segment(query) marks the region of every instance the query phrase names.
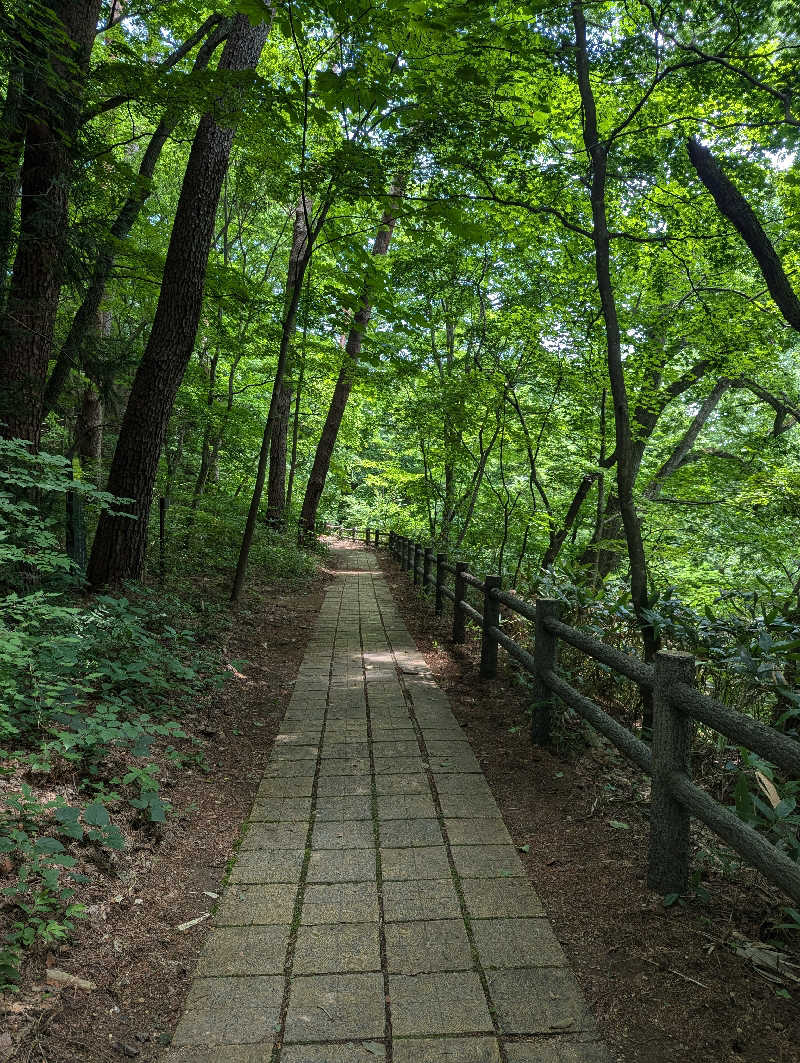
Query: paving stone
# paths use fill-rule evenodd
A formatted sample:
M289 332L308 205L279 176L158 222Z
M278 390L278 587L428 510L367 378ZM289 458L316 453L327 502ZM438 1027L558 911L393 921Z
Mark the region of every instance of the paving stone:
M612 1063L612 1057L603 1044L597 1041L585 1041L567 1040L564 1036L539 1040L526 1040L508 1043L506 1047L509 1063ZM395 1051L394 1060L398 1059Z
M477 972L464 972L422 974L414 976L389 975L389 993L391 1001L393 1035L398 1036L455 1034L477 1032L492 1032L493 1028L485 996Z
M305 798L271 798L256 800L249 819L254 822L259 821L279 822L284 821L308 822L311 809L311 797Z
M368 757L351 757L349 758L338 758L322 759L320 766L320 779L335 776L355 776L368 775L370 771L370 762Z
M462 878L461 885L468 913L474 919L480 918L515 917L542 917L544 913L540 900L526 880L518 879L472 879Z
M236 862L232 870L230 881L234 883L299 883L304 855L304 849L242 849L237 856Z
M509 970L493 970L486 973L490 995L495 1007L501 1032L505 1034L562 1033L594 1030L594 1024L584 999L571 972L567 969L554 967L541 967Z
M312 846L316 849L374 848L374 828L371 820L354 820L340 821L321 821L316 823L312 835Z
M266 1043L272 1040L280 1014L283 992L283 978L278 976L198 978L194 980L187 999L185 1012L179 1023L172 1041L173 1046L197 1045L205 1048L209 1046Z
M212 1048L202 1048L196 1045L190 1047L171 1049L161 1058L161 1063L270 1063L273 1051L271 1038L270 1041L259 1046L237 1046L229 1045Z
M263 822L250 823L242 844L242 850L252 850L256 849L267 850L304 848L306 843L308 831L307 824L303 822L283 822L279 823Z
M318 796L323 797L364 796L370 796L372 792L372 780L370 775L362 775L360 776L342 776L320 777L318 788Z
M378 916L377 890L375 883L344 883L332 885L321 885L311 884L306 888L302 912L302 924L309 925L332 923L349 923L371 921L377 922Z
M492 797L488 783L482 773L469 772L453 773L445 773L433 771L434 779L437 791L441 794L481 794Z
M339 1045L288 1045L283 1048L281 1055L281 1063L378 1063L386 1058L384 1044L371 1041Z
M371 797L365 796L331 797L318 798L316 806L316 821L338 821L372 819Z
M383 880L405 880L450 879L450 869L446 849L443 844L431 847L404 848L398 849L380 848Z
M494 819L484 818L471 819L465 818L446 818L444 822L446 831L451 845L492 845L505 844L510 846L513 844L503 821L501 818Z
M275 759L271 758L264 772L264 779L288 779L307 776L315 769L316 761Z
M457 918L461 916L461 910L451 879L443 880L409 881L385 881L383 885L384 911L386 921L411 921L427 919L442 919Z
M393 1063L500 1063L501 1057L496 1039L485 1037L473 1038L446 1038L428 1039L416 1038L412 1040L395 1039L393 1045Z
M462 919L447 920L429 920L414 922L386 924L385 932L388 967L389 973L413 974L463 969L471 970L473 966L472 954Z
M350 923L352 924L300 926L294 956L293 974L314 974L373 971L381 971L381 961L379 937L377 923Z
M421 772L410 774L389 774L377 775L375 779L376 792L379 796L384 795L419 794L431 794L427 776Z
M198 961L196 972L197 976L279 975L283 974L290 929L288 924L272 926L219 928L212 931L205 943Z
M350 1039L383 1038L385 1026L385 1006L383 976L379 973L300 976L292 979L285 1031L286 1042Z
M290 924L292 920L297 889L296 885L280 884L258 885L230 884L226 890L216 917L216 925L221 926L247 926L281 924Z
M380 795L377 804L379 820L409 819L414 818L435 818L436 812L432 799L429 795L411 794Z
M548 920L544 918L522 919L472 919L471 926L474 940L483 968L516 968L546 966L567 966L566 958Z
M471 819L484 818L496 819L501 816L496 802L490 793L475 793L457 794L445 793L440 790L438 796L444 818L467 818Z
M434 846L440 844L442 840L441 828L437 819L408 819L404 820L388 820L380 823L380 835L381 845L390 848L425 846Z
M310 797L313 791L314 776L303 776L294 778L265 778L260 785L257 794L257 799L292 798Z
M342 850L330 849L311 851L307 879L308 883L368 882L376 880L376 861L374 849L363 849Z
M374 764L376 775L415 774L422 772L424 768L422 757L418 754L414 756L374 756Z
M456 870L461 877L487 878L500 877L525 877L525 871L513 845L452 845L451 850Z
M396 739L376 739L373 734L373 754L377 760L383 758L395 757L399 758L410 757L418 758L420 754L419 745L415 738L406 740Z

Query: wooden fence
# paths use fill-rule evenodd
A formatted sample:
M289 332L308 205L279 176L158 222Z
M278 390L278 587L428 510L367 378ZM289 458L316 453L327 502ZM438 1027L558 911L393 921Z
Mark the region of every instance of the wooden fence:
M550 740L551 710L556 696L577 712L652 779L647 885L663 894L682 893L688 887L690 854L689 823L693 815L796 902L800 904L800 865L691 781L691 753L695 724L700 722L738 745L756 753L793 777L800 777L800 742L701 693L696 687L694 656L682 652L660 651L652 665L622 652L561 621L561 602L540 598L533 605L502 589L502 577L493 574L478 579L464 562L449 563L446 556L396 533L379 531L328 525L326 529L380 549L382 536L393 559L433 601L436 615L443 616L445 600L452 603L452 641L463 644L469 619L481 629L480 675L489 679L497 674L498 649L502 647L535 680L531 738L540 745ZM559 642L564 642L653 693L653 743L647 744L557 674ZM535 625L533 654L503 632L501 614L503 608ZM482 597L482 612L468 601L470 589Z

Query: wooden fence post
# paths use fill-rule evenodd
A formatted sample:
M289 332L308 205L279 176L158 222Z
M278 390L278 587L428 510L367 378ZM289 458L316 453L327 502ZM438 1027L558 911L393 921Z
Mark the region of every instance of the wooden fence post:
M444 568L446 561L446 553L437 553L436 558L435 595L435 615L441 618L443 611L443 606L444 596L442 592L446 574Z
M497 659L498 643L496 637L490 633L490 627L499 627L500 621L500 602L493 596L492 591L501 587L503 578L499 575L486 575L484 582L484 592L480 676L484 678L494 678L497 673Z
M560 619L561 603L556 600L538 599L536 603L536 617L534 657L538 675L534 679L534 701L532 717L532 741L543 746L550 741L551 710L553 702L552 694L541 678L541 673L556 670L558 658L558 639L545 629L544 621L548 618Z
M420 567L419 563L422 549L419 543L415 542L413 548L413 582L415 586L419 584L420 578Z
M464 562L455 562L455 585L454 590L452 640L454 643L461 644L465 642L465 614L458 602L466 600L467 586L464 575L468 570L468 564Z
M366 530L365 534L366 538L366 545L369 546L371 541L371 531L370 527L367 527Z
M422 583L423 591L427 592L431 583L431 572L433 561L433 552L431 548L425 548L423 558L423 574Z
M413 544L410 538L406 538L406 573L411 572L413 565L413 557L414 555Z
M689 813L672 795L669 783L670 774L676 772L689 775L694 726L690 718L673 707L667 696L669 687L677 681L693 686L695 682L695 658L689 653L661 651L656 654L653 700L652 775L650 807L650 839L647 883L649 887L663 894L682 893L687 889L689 874Z
M380 544L379 539L380 535L380 531L377 527L374 531L373 539L374 543L374 548L377 553Z

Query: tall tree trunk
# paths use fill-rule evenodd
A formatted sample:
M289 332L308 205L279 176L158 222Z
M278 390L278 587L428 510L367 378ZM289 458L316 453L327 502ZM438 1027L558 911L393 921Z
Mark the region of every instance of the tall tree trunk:
M278 392L276 415L274 421L270 445L270 459L267 489L267 521L275 527L282 527L284 522L286 498L286 466L289 423L293 391L291 386L284 383Z
M21 67L14 63L9 70L7 89L0 121L0 313L5 309L9 271L14 243L14 223L20 187L20 163L23 141L23 77Z
M165 145L180 120L182 108L173 105L168 108L160 120L143 155L137 176L124 203L109 230L107 239L102 244L82 301L74 315L68 332L60 348L45 389L43 404L43 417L52 410L57 402L71 369L80 365L82 352L105 294L106 285L115 261L118 245L128 237L151 192L153 175ZM216 49L224 39L230 27L230 21L219 24L199 49L193 68L194 73L206 69Z
M641 629L646 659L653 659L657 648L657 640L651 623L646 619L645 612L648 606L647 589L647 564L639 518L635 507L633 491L638 463L635 459L626 383L623 366L620 329L611 272L610 240L606 208L608 145L600 140L595 100L590 79L585 19L581 0L574 0L572 8L576 39L576 62L578 83L583 110L583 137L591 168L590 189L596 274L606 332L607 362L615 420L618 500L629 554L632 603Z
M102 0L51 0L42 4L44 14L34 23L39 34L29 44L30 57L23 75L27 120L20 181L21 197L20 232L5 312L0 322L0 431L6 437L21 437L38 446L41 428L43 392L52 345L55 320L62 283L62 261L67 220L68 194L74 161L74 145L86 73ZM53 26L63 27L63 33L53 32Z
M280 398L294 332L304 276L311 257L314 242L321 230L331 204L329 195L322 204L318 215L312 225L309 213L311 201L301 199L296 212L287 278L284 317L278 358L268 414L258 460L256 479L244 531L232 587L231 600L237 602L243 587L267 470L267 463L280 404Z
M360 355L364 333L370 320L372 308L372 280L368 277L365 283L361 299L361 305L356 313L346 341L344 358L336 384L307 485L300 517L300 533L314 533L319 503L322 495L338 433L351 390L355 371ZM405 185L405 177L401 177L392 187L390 194L390 204L383 213L373 245L372 256L385 256L389 248Z
M93 587L140 576L144 565L152 494L167 425L174 399L191 356L202 307L208 258L213 237L217 207L233 140L236 108L241 104L245 89L218 100L213 112L202 117L189 156L164 267L160 295L148 344L137 372L123 420L109 476L108 491L131 500L127 516L101 515L88 567L88 580ZM220 70L254 71L270 29L267 23L252 26L245 15L236 16L220 60Z

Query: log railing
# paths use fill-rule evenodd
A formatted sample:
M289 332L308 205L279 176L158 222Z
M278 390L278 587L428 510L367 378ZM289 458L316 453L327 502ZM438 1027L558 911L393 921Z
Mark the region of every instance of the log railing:
M561 602L544 598L530 603L503 589L500 575L475 576L464 561L449 563L446 556L404 536L376 529L338 528L339 533L379 549L384 540L393 559L433 601L437 617L443 615L446 601L452 602L452 639L456 644L465 642L467 621L473 621L481 630L480 676L496 677L500 646L535 680L531 738L540 745L550 741L551 713L555 697L574 709L652 780L647 885L663 894L684 893L689 883L689 821L695 816L796 902L800 904L800 865L691 781L691 750L695 727L699 722L770 761L791 777L800 777L800 742L703 694L696 688L694 656L682 652L660 651L652 665L622 652L561 621ZM558 674L558 649L562 641L653 693L653 742L649 745ZM535 624L533 654L502 630L502 609ZM482 596L482 610L467 599L471 591Z

